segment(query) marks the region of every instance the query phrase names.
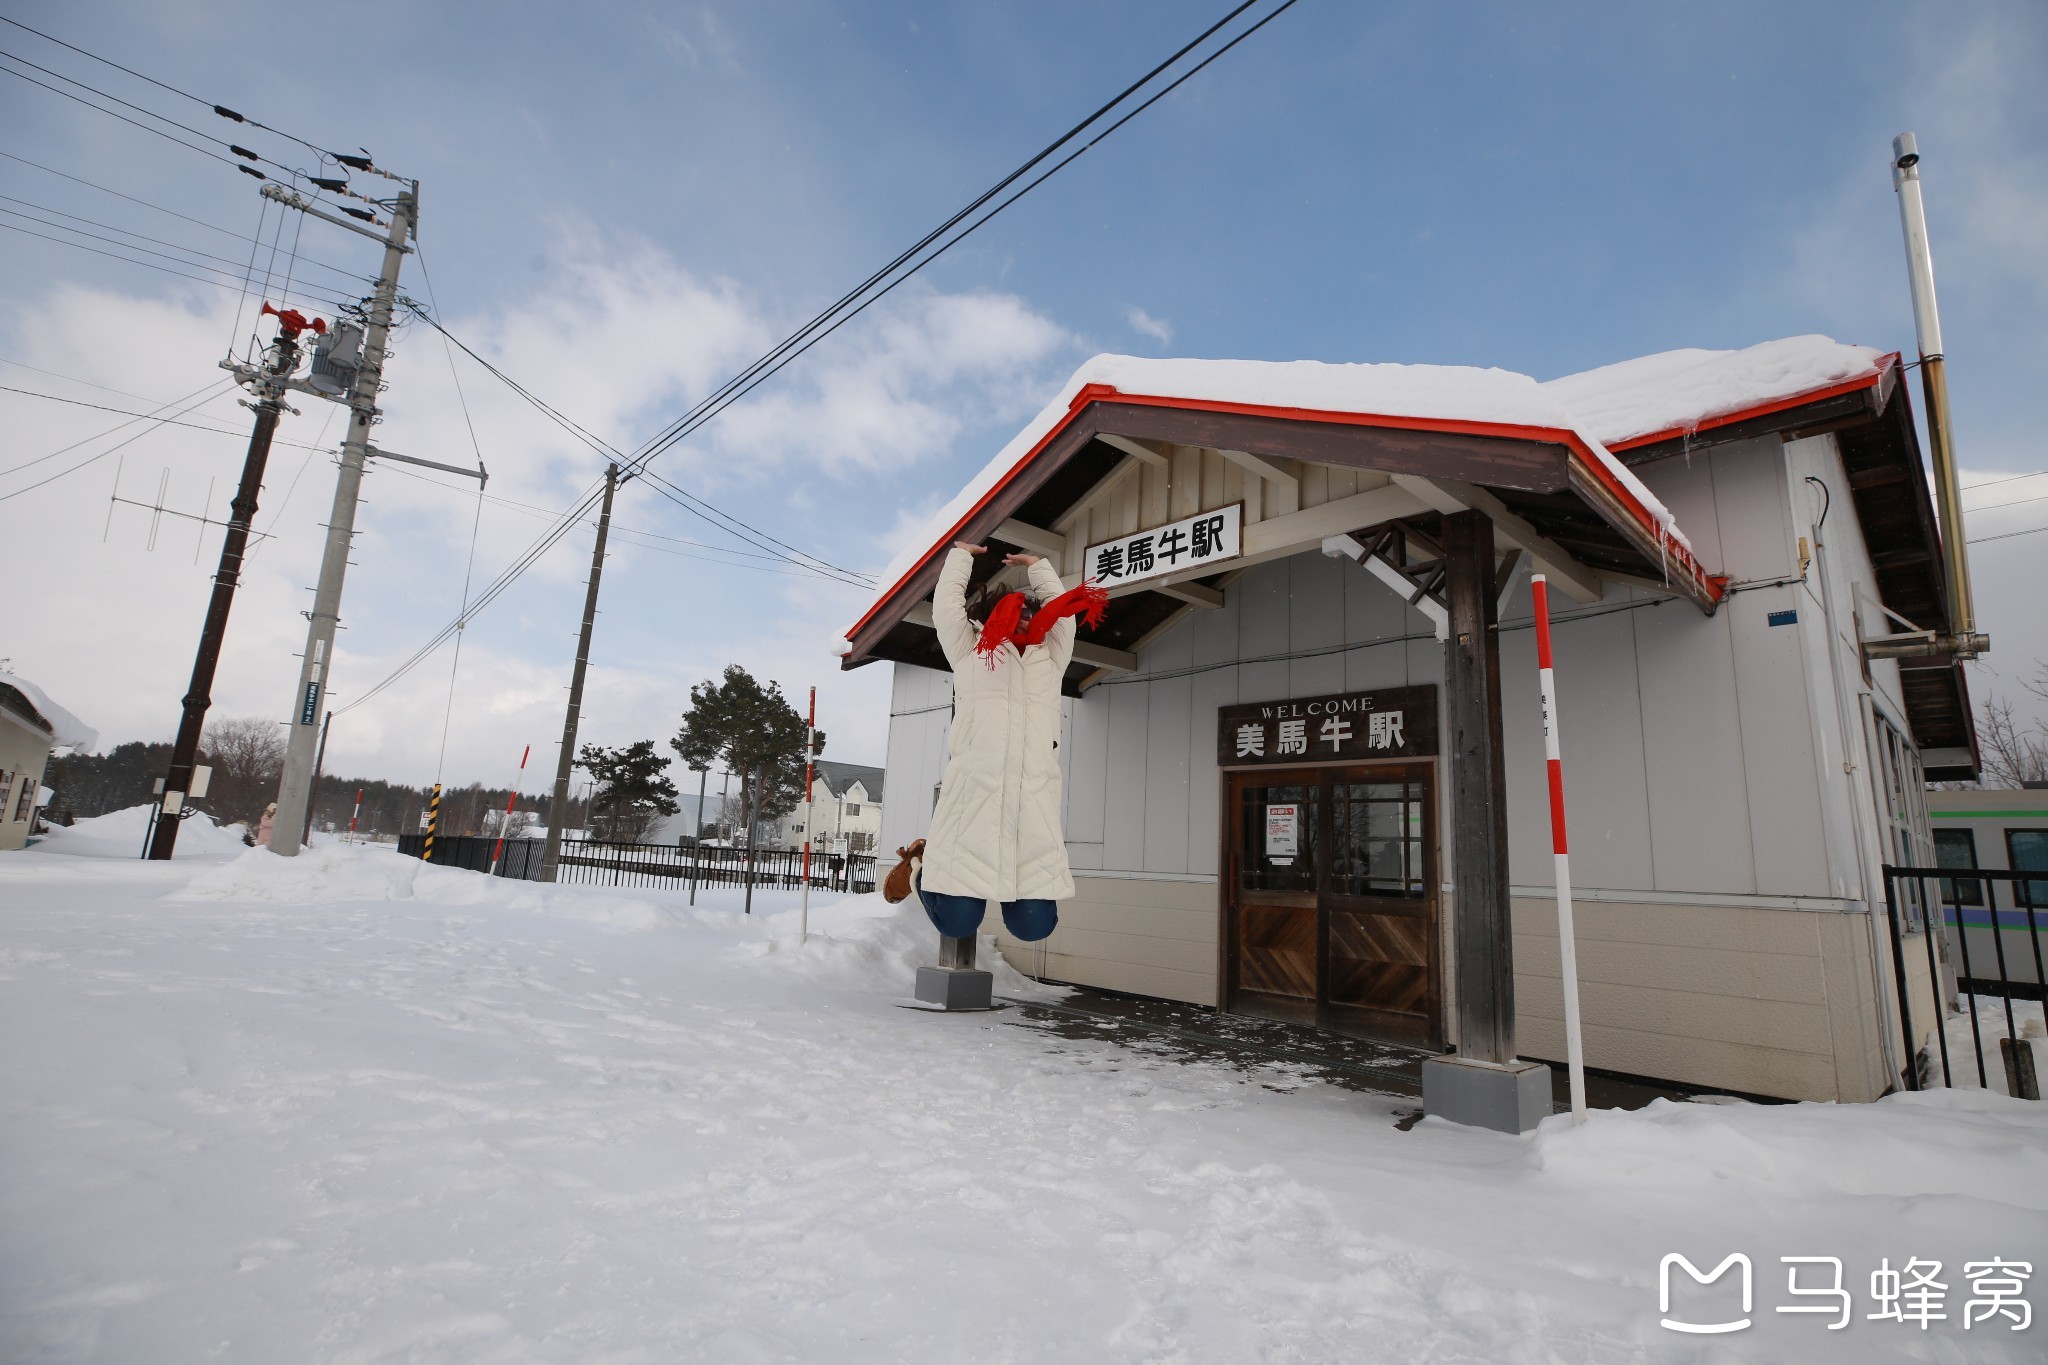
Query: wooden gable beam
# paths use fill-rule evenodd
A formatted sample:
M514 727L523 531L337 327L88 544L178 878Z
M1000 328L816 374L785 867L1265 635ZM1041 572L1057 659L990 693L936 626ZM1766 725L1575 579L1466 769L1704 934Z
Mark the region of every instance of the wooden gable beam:
M1153 448L1144 441L1116 434L1097 432L1097 439L1143 463L1162 469L1167 468L1170 462L1167 455Z
M1454 481L1395 473L1394 483L1444 515L1470 510L1484 512L1493 524L1496 540L1527 553L1535 562L1537 571L1542 572L1568 597L1583 604L1598 601L1603 593L1597 574L1508 508L1486 489Z
M1260 498L1262 515L1291 513L1300 510L1300 478L1266 459L1244 451L1224 448L1216 451L1222 458L1237 465L1259 480L1273 484L1277 494L1270 509L1264 507L1264 498Z
M1068 537L1059 533L1030 525L1014 519L1003 521L991 533L991 538L1015 545L1029 552L1059 561L1064 558L1068 547Z

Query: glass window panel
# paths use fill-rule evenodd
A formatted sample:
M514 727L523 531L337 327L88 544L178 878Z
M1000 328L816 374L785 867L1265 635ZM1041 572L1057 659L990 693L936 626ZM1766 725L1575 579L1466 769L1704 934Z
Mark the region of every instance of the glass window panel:
M1334 790L1335 845L1332 850L1332 891L1339 895L1416 898L1422 897L1422 785L1417 782L1340 783Z
M2008 830L2006 834L2010 866L2015 871L2048 871L2048 829ZM2030 880L2013 883L2022 905L2048 909L2048 880Z
M1241 888L1250 891L1311 891L1315 889L1317 789L1307 784L1243 787L1240 817L1239 879ZM1291 822L1285 813L1287 807L1294 808Z
M1973 831L1965 829L1943 829L1933 832L1937 866L1955 868L1974 868L1978 866ZM1944 905L1980 906L1984 904L1981 882L1971 879L1961 880L1942 878L1940 882L1940 895Z

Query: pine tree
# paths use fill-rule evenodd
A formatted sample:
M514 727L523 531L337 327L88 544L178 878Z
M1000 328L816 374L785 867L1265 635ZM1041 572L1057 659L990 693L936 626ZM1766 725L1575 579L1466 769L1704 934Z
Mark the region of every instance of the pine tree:
M753 830L757 821L773 820L793 810L803 800L805 722L773 681L764 688L742 666L729 664L720 683L705 682L692 687L690 704L671 746L692 770L707 769L716 762L740 780L740 830Z
M677 788L663 771L671 760L658 756L651 738L614 750L585 744L574 765L589 771L597 784L591 803L593 823L600 838L637 843L658 817L678 813Z

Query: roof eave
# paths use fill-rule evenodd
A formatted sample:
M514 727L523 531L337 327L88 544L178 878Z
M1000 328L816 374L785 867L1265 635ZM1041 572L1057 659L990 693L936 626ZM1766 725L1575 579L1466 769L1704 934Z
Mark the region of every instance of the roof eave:
M871 663L873 649L929 591L939 555L956 540L985 538L1002 517L987 515L1028 471L1063 441L1078 446L1096 434L1079 420L1094 406L1105 403L1233 414L1260 418L1538 442L1563 446L1569 453L1570 487L1633 544L1648 562L1663 567L1673 586L1711 615L1724 593L1726 578L1710 574L1685 545L1651 511L1579 433L1569 428L1285 407L1127 393L1108 385L1090 384L1076 391L1065 414L961 517L938 538L846 634L849 649L840 662L843 670Z

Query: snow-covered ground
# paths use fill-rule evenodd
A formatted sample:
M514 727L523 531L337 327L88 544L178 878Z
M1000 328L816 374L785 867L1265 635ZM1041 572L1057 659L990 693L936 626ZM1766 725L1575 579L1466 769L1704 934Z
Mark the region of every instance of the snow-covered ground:
M296 859L209 845L172 864L60 855L63 839L0 859L0 1358L10 1362L862 1362L2041 1361L2048 1326L1963 1321L1970 1261L2048 1258L2048 1107L1969 1089L1860 1106L1659 1105L1517 1139L1428 1121L1398 1129L1413 1103L1314 1084L1286 1067L1249 1071L1059 1036L1006 1013L948 1016L902 1008L931 931L871 898L813 898L811 941L798 942L791 892L756 897L778 913L743 918L730 891L700 897L513 883L422 865L385 849L327 845ZM1704 1270L1741 1251L1756 1269L1752 1326L1725 1336L1689 1336L1660 1327L1659 1263L1676 1251ZM1939 1259L1948 1316L1925 1329L1869 1318L1871 1271ZM1854 1320L1788 1314L1786 1255L1841 1257ZM1697 1290L1681 1277L1669 1316L1714 1323L1738 1312L1730 1280ZM1007 974L1000 993L1043 990Z

